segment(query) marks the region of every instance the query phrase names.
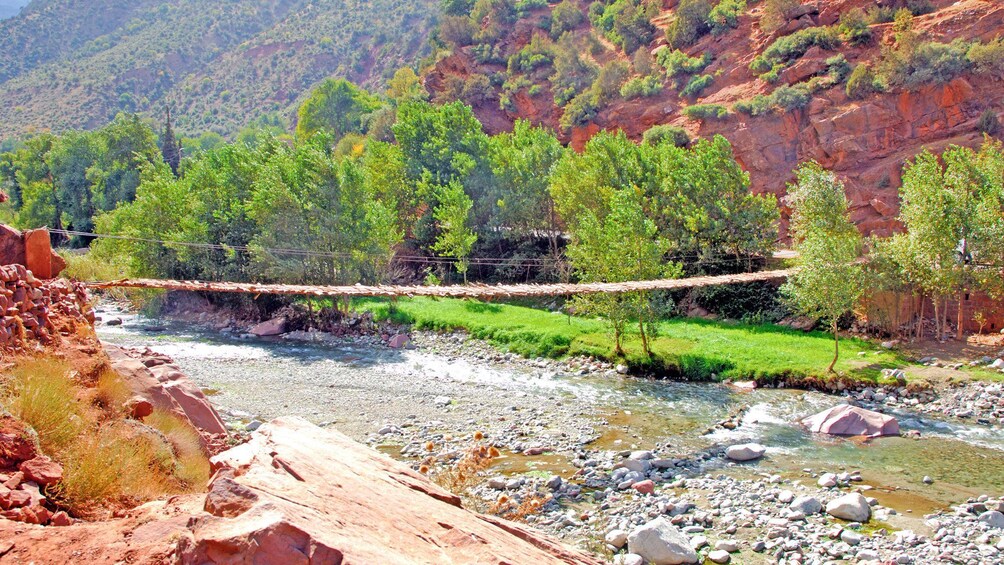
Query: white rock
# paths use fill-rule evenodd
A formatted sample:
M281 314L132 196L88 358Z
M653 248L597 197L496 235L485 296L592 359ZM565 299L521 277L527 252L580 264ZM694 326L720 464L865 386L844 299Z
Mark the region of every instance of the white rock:
M739 549L738 543L734 540L719 540L714 544L714 549L724 551L731 553L738 551Z
M871 509L865 497L858 493L850 493L830 501L826 506L826 513L837 518L849 521L858 522L862 523L867 522L871 515Z
M822 510L822 505L818 499L808 496L805 496L797 498L791 502L790 507L791 509L802 513L806 515L810 515L818 513Z
M449 397L443 396L439 396L434 399L434 404L438 407L444 407L449 405L453 402Z
M1004 514L995 510L991 510L985 512L979 516L979 520L991 528L998 529L1004 529Z
M605 537L605 542L619 549L625 545L628 540L628 533L623 530L616 529L607 533Z
M714 550L708 553L708 559L715 563L720 564L725 564L730 562L731 558L730 554L726 551L722 550Z
M613 560L613 565L644 565L644 558L639 555L632 553L628 553L615 556Z
M851 546L855 546L861 543L863 536L856 532L846 529L841 532L840 537L841 540Z
M837 485L837 476L832 473L824 473L817 481L818 486L825 488L833 487Z
M746 444L734 445L727 448L725 454L728 459L735 461L748 461L761 458L766 453L766 448L760 444L750 443Z
M790 490L785 489L781 491L778 496L778 501L784 504L788 504L792 502L795 498L794 493Z
M860 561L880 561L880 556L876 551L870 550L862 550L856 553L856 558Z
M652 565L674 565L698 563L698 555L691 546L690 541L679 529L664 518L659 518L633 529L628 536L628 544L629 552L641 556Z

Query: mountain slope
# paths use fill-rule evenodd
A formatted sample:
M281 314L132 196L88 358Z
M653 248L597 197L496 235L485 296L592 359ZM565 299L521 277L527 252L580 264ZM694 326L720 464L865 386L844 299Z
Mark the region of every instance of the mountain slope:
M515 119L525 118L554 127L564 139L579 148L600 129L622 129L635 140L651 127L662 124L684 128L692 138L722 134L733 143L738 158L750 173L754 191L782 194L798 163L813 159L846 177L855 222L867 233L885 234L895 229L900 169L905 161L926 147L938 149L952 143L975 145L982 139L980 124L984 114L1000 117L1004 109L1001 64L984 69L964 61L968 44L998 45L993 39L1004 35L1004 4L988 0L933 0L927 3L904 0L845 0L797 2L775 31L765 33L759 23L768 2L728 2L741 7L733 25L702 35L674 54L664 32L678 19L680 1L656 2L657 9L645 19L650 39L631 55L623 50L625 33L604 30L604 9L586 1L563 0L582 14L564 38L553 32L558 8L551 4L525 14L494 40L495 50L488 56L480 41L491 29L476 26L471 40L464 36L425 78L435 98L465 97L491 132L509 129ZM851 71L862 65L877 73L892 65L899 44L917 44L920 55L885 86L848 95L847 82ZM855 9L869 8L868 21L861 25L869 38L856 43L841 26ZM920 7L910 23L911 34L898 43L894 12L906 6ZM562 92L572 67L589 79L569 97ZM625 6L652 6L641 0L615 0L599 3L620 16ZM490 77L490 90L473 89L481 76ZM622 19L639 30L638 20Z
M346 76L366 86L377 86L399 66L413 64L424 48L427 30L434 26L436 0L372 0L100 0L85 3L68 0L35 0L14 18L0 22L0 138L39 128L63 129L100 126L121 110L160 113L166 103L176 107L181 131L192 134L210 129L228 135L267 111L288 112L293 103L317 81L328 76Z

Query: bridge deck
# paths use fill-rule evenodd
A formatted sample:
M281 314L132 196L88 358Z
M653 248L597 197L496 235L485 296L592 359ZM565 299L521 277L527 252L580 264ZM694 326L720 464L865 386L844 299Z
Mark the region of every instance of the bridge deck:
M787 278L794 270L789 269L727 275L613 283L484 285L478 284L446 286L392 285L368 286L359 285L341 286L319 286L146 279L127 279L103 282L84 283L91 289L124 288L155 289L256 294L299 295L326 297L354 296L389 297L425 296L463 298L495 298L573 295L679 289L762 281L781 280Z

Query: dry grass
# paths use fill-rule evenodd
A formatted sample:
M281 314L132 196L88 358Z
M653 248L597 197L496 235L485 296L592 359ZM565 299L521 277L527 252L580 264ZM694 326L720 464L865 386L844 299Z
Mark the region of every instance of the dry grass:
M122 406L131 394L129 387L117 373L105 370L99 375L90 394L85 393L82 383L75 383L69 363L53 358L23 359L2 378L2 399L15 417L37 431L42 452L60 462L64 469L63 481L48 493L53 500L79 517L98 517L117 507L128 507L167 495L201 489L209 477L209 461L202 449L199 434L188 422L168 412L156 411L144 423L126 419Z
M32 428L37 434L42 451L48 453L58 453L68 448L82 431L94 422L94 414L82 406L77 397L79 390L69 376L71 369L66 362L50 358L22 359L3 379L3 400L12 415Z
M465 495L469 490L481 482L481 474L490 467L493 460L501 454L496 448L486 445L475 445L470 448L454 463L445 467L433 476L432 480L437 484L447 490L461 496ZM434 461L430 457L423 465L426 469Z
M525 522L528 516L539 513L548 502L552 499L552 495L536 493L525 498L518 503L506 495L501 495L489 509L489 513L509 520Z
M210 476L210 463L202 447L201 439L197 431L187 422L176 415L157 408L152 415L145 419L146 423L163 434L171 444L174 454L174 466L173 475L187 489L197 489L202 487L208 480Z

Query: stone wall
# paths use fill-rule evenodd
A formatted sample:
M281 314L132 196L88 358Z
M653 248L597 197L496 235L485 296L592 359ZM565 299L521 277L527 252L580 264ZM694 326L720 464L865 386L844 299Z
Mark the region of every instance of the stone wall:
M69 335L81 328L90 328L93 321L93 312L89 306L86 290L82 285L62 279L44 281L38 278L22 264L0 265L0 345L0 351L13 352L25 351L49 344L63 335Z

